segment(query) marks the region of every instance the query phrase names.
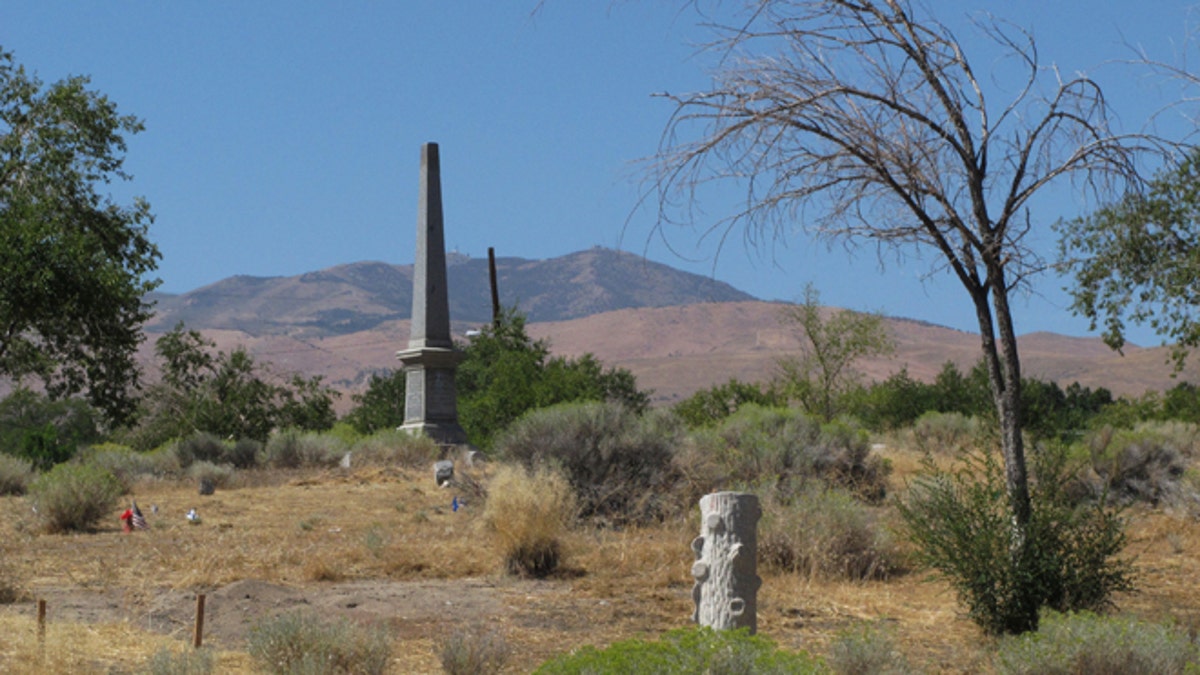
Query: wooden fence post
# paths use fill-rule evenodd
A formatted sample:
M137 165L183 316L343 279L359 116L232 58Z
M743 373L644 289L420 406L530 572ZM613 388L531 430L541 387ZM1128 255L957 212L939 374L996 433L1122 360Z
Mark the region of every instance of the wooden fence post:
M202 645L205 608L205 594L202 593L197 595L196 606L196 612L193 647L199 649Z

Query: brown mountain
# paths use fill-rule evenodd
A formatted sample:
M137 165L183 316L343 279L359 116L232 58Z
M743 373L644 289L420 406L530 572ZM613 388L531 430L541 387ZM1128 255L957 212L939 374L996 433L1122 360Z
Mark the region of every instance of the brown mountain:
M285 335L306 339L326 338L380 328L389 322L410 318L412 299L412 265L360 262L290 277L233 277L182 295L157 295L157 316L146 326L149 333L164 332L181 321L191 328L240 331L256 337ZM682 272L629 253L599 247L548 260L497 258L497 283L504 306L517 305L530 322L569 320L624 308L686 305L698 302L752 301L753 297L713 278ZM487 260L450 253L447 262L451 317L465 324L480 324L491 320L492 307Z
M530 335L550 340L553 352L565 355L595 354L604 364L629 368L661 404L678 400L697 390L735 378L750 382L772 377L777 357L799 349L794 333L780 323L781 304L755 300L728 285L615 251L594 249L550 260L499 259L498 274L503 302L519 305L530 319ZM238 276L184 295L163 298L142 355L145 362L151 362L153 338L181 320L215 340L223 350L243 344L256 358L280 371L324 375L326 382L348 393L361 390L372 373L396 367L395 352L407 346L412 267L358 262L296 277L262 279ZM1174 386L1164 350L1130 347L1122 357L1098 340L1037 333L1020 337L1024 374L1066 384L1073 382L1133 395ZM947 360L966 370L978 360L979 340L972 334L909 319L887 320L898 347L895 356L858 364L867 377L880 379L905 367L914 378L931 380ZM486 262L455 255L449 267L454 331L459 335L491 319ZM1180 377L1200 382L1200 365ZM339 407L349 408L348 395Z

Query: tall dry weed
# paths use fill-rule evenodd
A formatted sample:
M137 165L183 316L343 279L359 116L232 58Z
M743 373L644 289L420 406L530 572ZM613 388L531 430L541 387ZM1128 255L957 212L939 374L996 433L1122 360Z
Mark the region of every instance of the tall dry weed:
M545 577L558 567L562 554L561 537L576 516L576 502L570 485L561 474L546 468L540 468L530 471L514 466L502 466L497 471L490 485L482 519L483 525L503 557L506 571L519 576Z

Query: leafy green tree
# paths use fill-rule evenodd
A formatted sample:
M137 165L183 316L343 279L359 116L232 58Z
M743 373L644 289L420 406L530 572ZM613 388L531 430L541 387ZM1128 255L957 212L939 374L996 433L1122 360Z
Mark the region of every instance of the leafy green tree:
M156 352L162 367L162 382L152 388L145 400L137 429L131 432L131 444L146 450L170 439L205 432L221 438L250 439L265 442L273 429L287 427L318 431L331 428L336 420L332 402L337 393L322 384L319 376L308 379L295 375L285 384L275 384L244 348L239 347L228 353L213 351L215 344L196 330L187 330L181 325L156 340Z
M894 351L894 345L880 314L839 310L827 316L820 304L819 293L811 283L806 285L803 303L786 308L783 321L794 326L800 338L801 352L799 356L782 357L778 360L784 391L808 412L828 422L843 411L838 399L857 384L859 375L852 367L861 358L889 354Z
M0 451L27 459L41 471L73 458L80 446L98 441L102 436L98 412L84 400L79 398L51 399L44 395L21 387L0 401Z
M0 236L5 244L0 248L0 374L19 380L33 376L43 381L50 396L59 397L85 392L89 401L115 421L126 420L135 408L134 391L140 378L134 354L142 338L140 327L151 313L143 297L160 282L146 278L156 267L160 254L147 235L152 218L148 204L139 198L124 206L97 190L115 179L130 179L123 167L126 138L144 128L136 117L118 114L117 105L101 93L88 89L89 79L78 75L47 86L15 62L11 53L0 50Z
M766 407L786 406L787 400L774 386L764 386L758 383L745 383L731 378L727 383L697 391L674 406L674 411L689 426L694 428L712 426L734 414L741 407L751 404Z
M406 378L404 370L396 370L385 374L373 373L365 390L351 397L356 406L343 418L360 434L371 434L384 429L394 429L403 424L405 416Z
M1146 192L1134 192L1088 216L1059 224L1061 263L1074 277L1072 310L1090 320L1092 329L1103 325L1102 337L1109 346L1120 351L1126 341L1126 323L1147 325L1173 344L1171 355L1177 370L1183 368L1188 350L1200 345L1200 214L1200 148L1175 167L1157 175Z

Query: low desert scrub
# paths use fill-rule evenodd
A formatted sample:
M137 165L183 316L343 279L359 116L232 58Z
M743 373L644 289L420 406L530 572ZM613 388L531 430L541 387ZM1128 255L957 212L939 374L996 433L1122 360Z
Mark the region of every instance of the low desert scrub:
M844 487L871 501L880 501L885 497L890 466L886 461L872 453L867 432L847 422L824 424L798 410L747 405L716 427L715 433L725 443L719 455L732 482L744 484L756 483L764 476L777 476L780 483L799 485L809 479L815 478Z
M34 476L33 468L31 462L12 455L0 452L0 496L9 495L21 495L25 493Z
M391 657L392 639L384 628L356 624L344 619L324 620L308 613L292 613L280 615L264 621L251 630L248 640L248 652L266 672L281 674L303 673L307 675L345 673L372 675L384 673Z
M1196 645L1185 630L1174 626L1150 623L1127 617L1104 617L1089 613L1063 614L1049 612L1042 619L1039 632L1005 638L999 642L995 659L996 671L1002 675L1039 675L1045 673L1086 673L1090 675L1160 675L1174 673L1195 672L1198 654Z
M226 452L226 446L221 440L210 434L202 432L198 432L180 441L175 446L175 454L181 468L186 470L195 462L204 461L212 463L217 463L221 462Z
M564 404L533 411L512 424L496 441L494 447L501 458L520 463L530 469L550 466L560 468L577 497L580 516L614 522L645 522L659 518L673 506L668 497L675 480L672 461L673 433L654 416L641 417L621 404L588 402Z
M352 466L376 465L381 466L399 466L411 468L427 468L440 458L442 450L435 441L427 437L421 437L397 430L379 431L356 441L350 447Z
M124 489L127 493L140 477L157 473L160 467L156 457L137 452L128 446L107 443L92 446L84 449L75 458L75 462L90 464L109 471L120 481Z
M1152 505L1180 503L1196 499L1195 488L1184 479L1189 460L1196 455L1195 425L1173 422L1169 423L1143 423L1130 430L1116 430L1108 427L1092 432L1085 441L1094 471L1099 480L1096 492L1105 492L1121 500L1146 502Z
M286 429L269 438L264 455L266 463L273 468L291 469L303 467L321 467L336 466L348 450L339 438L333 436L301 431L296 429Z
M519 576L546 577L558 567L562 553L561 537L576 515L574 496L570 486L561 475L547 468L540 468L528 471L521 467L502 466L497 471L490 484L482 519L483 527L491 536L503 558L506 571Z
M887 632L869 624L837 634L830 646L826 658L826 663L835 675L904 675L913 674L917 672L897 649L893 637Z
M1077 470L1069 465L1064 450L1050 444L1031 454L1031 518L1023 534L1026 542L1021 555L1013 555L1013 525L1005 485L1004 469L993 452L964 453L958 466L943 470L928 460L926 472L913 481L906 499L898 505L908 536L916 548L916 558L951 583L972 620L991 634L1019 633L1037 629L1039 607L1065 611L1105 609L1116 592L1131 590L1133 569L1128 561L1120 558L1126 539L1121 512L1101 502L1080 502L1070 491Z
M144 672L148 675L207 675L215 671L214 656L210 650L206 649L191 650L193 649L176 650L164 647L153 654L147 663Z
M573 675L581 673L603 673L607 675L641 675L648 672L657 675L690 675L695 673L775 675L797 675L828 672L821 662L804 653L792 653L781 650L769 639L760 635L750 635L746 630L718 631L706 628L689 628L668 632L658 641L635 639L617 642L604 649L586 646L568 655L551 660L534 671L537 675Z
M912 430L913 443L918 451L936 454L953 455L971 446L977 441L980 431L979 421L975 418L954 412L944 413L933 411L924 414L913 423Z
M197 461L190 465L187 470L188 477L200 483L206 482L214 488L223 488L229 486L235 472L231 465L223 464L218 465L208 461Z
M764 568L786 573L799 574L811 578L862 580L883 578L902 566L899 562L900 556L887 531L877 523L876 508L867 506L843 489L812 486L793 497L785 497L771 490L762 501L764 515L759 528L759 556Z
M101 519L110 515L123 491L121 484L109 471L92 465L67 463L58 465L48 472L39 476L30 486L29 494L46 531L51 533L92 530Z
M501 671L511 654L511 649L502 635L497 632L476 627L471 627L456 631L436 649L443 671L448 675L492 675Z

